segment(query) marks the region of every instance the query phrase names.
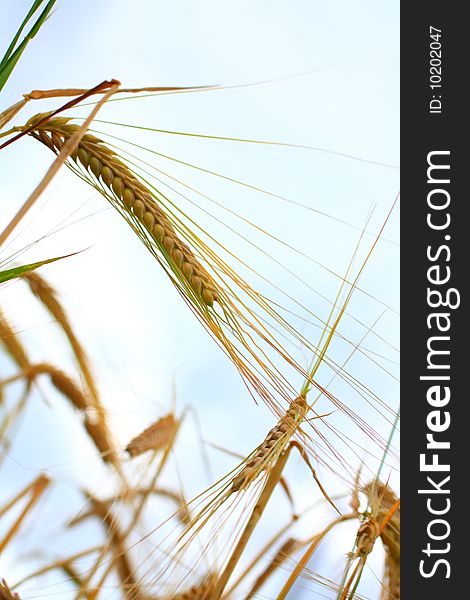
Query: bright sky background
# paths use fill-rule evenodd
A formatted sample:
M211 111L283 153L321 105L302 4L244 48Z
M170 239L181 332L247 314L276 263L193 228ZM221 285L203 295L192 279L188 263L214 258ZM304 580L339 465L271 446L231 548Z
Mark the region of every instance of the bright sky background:
M55 12L31 43L2 94L0 110L19 100L22 94L35 89L91 87L105 79L118 78L125 87L216 84L230 86L276 80L267 84L112 103L99 114L100 119L154 128L306 145L331 152L191 139L95 123L94 128L265 189L310 208L302 208L195 171L149 153L145 159L270 231L333 272L344 275L363 226L374 207L367 231L378 232L399 190L399 99L398 76L399 55L398 2L329 2L305 1L175 2L110 0L70 2L58 0ZM265 406L255 406L234 370L185 307L157 264L106 201L64 169L50 186L1 255L2 260L47 234L17 260L24 262L84 250L80 254L42 270L58 290L90 355L120 445L171 407L172 380L176 381L178 411L187 405L195 406L206 438L244 455L257 445L274 422ZM14 451L2 467L2 487L14 492L43 468L63 481L54 497L54 507L66 506L68 495L76 501L69 482L86 479L97 491L105 484L96 453L78 429L74 416L61 399L53 396L46 405L38 395L19 432ZM283 264L329 300L335 299L340 281L324 269L249 229L242 230L282 264L271 263L261 252L248 255L246 245L193 207L193 214L240 257L249 257L259 272L296 297L325 320L330 305L285 272ZM398 347L398 212L396 208L359 284L369 295L355 293L349 309L369 327L380 317L374 331L391 345ZM8 222L53 160L49 151L32 139L24 139L2 152L0 167L0 228ZM54 362L71 371L72 359L49 319L30 298L20 282L3 287L1 304L16 329L24 334L36 360ZM347 368L394 410L398 407L397 353L371 334L364 343L375 355L379 368L357 353ZM31 3L17 0L5 0L0 9L0 46L5 47ZM337 578L354 534L343 528L342 551L325 544L318 571ZM304 505L313 485L307 471L297 458L289 480ZM195 425L187 425L188 444L182 443L179 467L197 473L202 460L194 461ZM60 100L31 103L13 122L21 125L33 114L60 106ZM193 194L192 200L237 229L240 223ZM345 317L341 333L358 342L366 331ZM220 474L234 466L233 459L213 453L214 471ZM351 407L373 426L382 427L364 403ZM346 386L337 380L333 392L346 404L353 401ZM340 343L331 347L332 356L341 362L348 350ZM200 490L197 477L188 475L188 497ZM366 234L360 255L363 259L374 237ZM335 155L332 151L376 162L383 166ZM349 423L333 415L342 431L348 433ZM377 597L377 584L371 575L371 597ZM310 598L299 588L292 598ZM72 112L85 117L90 106ZM318 330L305 327L302 333L318 335ZM47 509L42 518L50 523L52 511ZM9 369L0 357L1 375ZM325 370L323 385L332 374ZM320 410L332 410L325 402Z

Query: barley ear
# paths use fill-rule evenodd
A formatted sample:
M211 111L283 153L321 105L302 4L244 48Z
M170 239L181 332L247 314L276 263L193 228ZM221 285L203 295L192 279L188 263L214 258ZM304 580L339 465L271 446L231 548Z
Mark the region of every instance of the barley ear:
M186 243L181 239L161 205L156 201L156 197L143 182L139 180L113 150L107 147L102 140L90 134L85 133L72 157L73 161L95 179L99 186L104 186L120 210L139 223L158 248L163 258L171 269L203 304L210 307L218 298L215 282ZM24 126L27 130L37 123L38 127L29 133L57 154L78 129L77 125L68 124L69 119L55 117L43 124L44 115L36 115Z

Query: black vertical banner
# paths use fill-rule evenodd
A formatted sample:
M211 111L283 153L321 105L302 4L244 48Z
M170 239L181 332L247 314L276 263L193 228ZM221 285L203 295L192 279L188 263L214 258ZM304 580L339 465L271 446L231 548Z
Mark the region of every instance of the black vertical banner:
M463 379L470 374L470 345L467 308L470 250L469 148L470 126L467 91L470 51L468 45L469 31L463 3L429 1L402 4L401 30L402 190L402 427L401 582L403 599L438 599L470 598L469 583L470 569L463 541L470 539L470 470L469 466L470 452L469 384Z

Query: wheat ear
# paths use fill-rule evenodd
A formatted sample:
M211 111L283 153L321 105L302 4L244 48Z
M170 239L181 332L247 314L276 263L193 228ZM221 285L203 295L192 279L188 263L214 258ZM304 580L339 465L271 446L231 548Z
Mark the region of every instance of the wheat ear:
M161 418L131 440L125 449L132 459L149 450L158 450L164 448L172 439L176 430L177 422L171 413L166 416Z
M292 401L288 410L281 418L278 422L275 427L271 429L265 439L252 456L249 461L240 472L232 481L231 491L235 492L241 489L246 489L255 478L263 471L268 469L274 462L282 451L301 423L307 413L309 407L304 396L300 396Z
M201 264L193 252L179 237L164 210L158 205L150 191L103 141L90 134L84 134L76 150L72 155L72 160L94 175L98 183L105 186L118 202L121 210L130 212L149 233L173 272L181 277L204 304L212 306L217 297L215 282ZM78 129L77 125L69 124L67 118L53 118L29 133L57 153ZM44 113L33 118L26 125L27 129L44 118Z
M380 530L380 536L386 552L385 561L385 569L384 584L382 592L382 600L400 600L400 510L397 497L387 484L377 481L373 481L365 486L364 491L368 498L372 510L377 516L378 521L383 524Z
M10 589L5 580L6 579L1 579L0 582L0 600L20 600L20 596L16 593L13 593Z

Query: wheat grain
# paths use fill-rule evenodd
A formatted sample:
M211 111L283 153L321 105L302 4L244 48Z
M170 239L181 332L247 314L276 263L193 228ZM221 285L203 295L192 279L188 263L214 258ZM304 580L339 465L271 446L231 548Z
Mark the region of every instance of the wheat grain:
M155 202L154 197L147 187L141 182L119 158L116 153L106 146L102 140L90 134L84 134L77 149L72 155L73 160L95 176L96 180L107 188L119 202L121 208L131 213L145 228L156 243L160 251L174 272L181 274L198 298L211 307L217 299L216 287L215 283L191 250L179 237L164 210ZM63 146L77 130L78 126L68 123L68 118L53 118L29 133L57 154ZM30 127L45 117L43 113L30 120L25 127Z

